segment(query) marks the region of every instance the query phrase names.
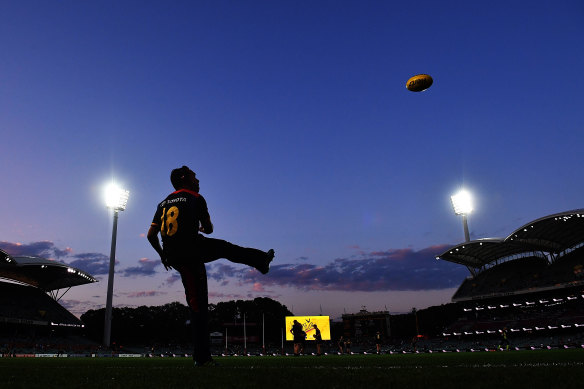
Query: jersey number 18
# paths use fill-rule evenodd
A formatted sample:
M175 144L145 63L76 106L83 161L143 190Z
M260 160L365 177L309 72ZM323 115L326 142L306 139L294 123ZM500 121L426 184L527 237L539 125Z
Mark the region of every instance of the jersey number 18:
M177 220L179 212L179 209L175 206L171 206L168 210L164 207L163 212L161 219L161 236L173 236L177 232L178 228L178 224Z

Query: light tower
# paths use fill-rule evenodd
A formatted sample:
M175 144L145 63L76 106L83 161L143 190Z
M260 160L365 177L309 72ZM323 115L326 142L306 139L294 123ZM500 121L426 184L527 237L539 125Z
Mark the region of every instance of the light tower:
M120 188L113 183L106 188L106 206L114 210L113 219L113 224L111 246L109 268L108 284L106 308L104 326L104 334L103 343L106 348L110 346L112 311L113 287L114 277L115 255L116 248L117 228L118 212L125 210L129 195L129 191Z
M465 238L465 242L470 242L470 237L468 228L467 217L473 210L472 198L469 192L463 189L451 197L451 200L454 211L456 215L462 215L463 226Z

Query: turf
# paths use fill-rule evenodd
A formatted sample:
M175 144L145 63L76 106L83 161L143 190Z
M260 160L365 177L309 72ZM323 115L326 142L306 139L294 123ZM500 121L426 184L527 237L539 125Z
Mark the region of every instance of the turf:
M581 388L584 381L584 349L561 350L461 353L378 355L277 357L224 357L215 359L221 364L217 367L194 368L190 359L184 358L0 358L0 388L239 388L387 388L530 388Z

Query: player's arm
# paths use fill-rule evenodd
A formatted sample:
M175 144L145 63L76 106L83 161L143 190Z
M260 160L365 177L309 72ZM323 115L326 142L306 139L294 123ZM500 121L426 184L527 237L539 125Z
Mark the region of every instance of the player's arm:
M200 231L206 234L211 234L213 231L213 225L211 221L210 215L208 211L207 205L205 200L201 195L199 198L201 202L200 212L199 219L201 223L201 225L199 229Z
M161 257L163 256L163 250L158 237L159 230L159 226L152 224L149 229L147 233L147 238L150 244Z
M199 230L204 233L207 234L211 234L213 231L213 225L211 222L210 217L207 213L207 217L208 216L206 220L201 220L201 225Z
M159 230L159 226L155 224L152 224L149 229L147 233L147 239L151 245L159 255L164 266L166 270L172 269L172 267L168 264L163 252L163 250L158 237Z

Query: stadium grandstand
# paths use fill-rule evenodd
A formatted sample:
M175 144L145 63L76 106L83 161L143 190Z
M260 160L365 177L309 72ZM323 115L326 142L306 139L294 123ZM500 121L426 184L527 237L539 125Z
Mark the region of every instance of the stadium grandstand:
M4 349L29 348L43 340L83 328L83 323L58 302L72 287L98 281L87 273L62 263L37 257L25 256L11 256L0 249L0 344Z
M489 348L502 342L503 333L510 343L524 347L579 347L584 341L584 208L555 214L537 219L518 228L505 238L493 238L479 239L459 244L438 255L436 259L464 265L471 274L460 286L452 297L452 302L460 307L460 313L456 321L443 330L444 339L465 340L476 348Z

